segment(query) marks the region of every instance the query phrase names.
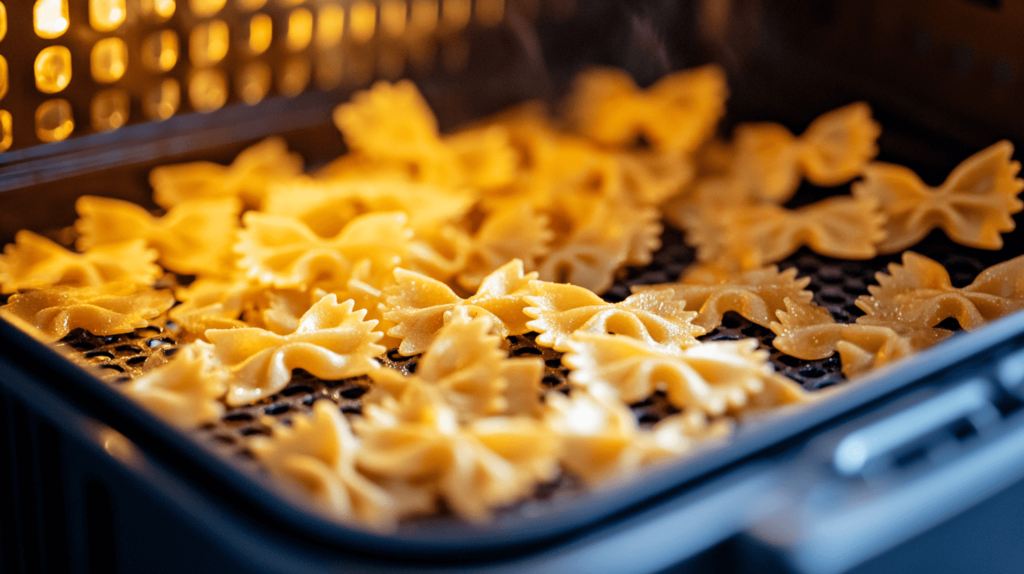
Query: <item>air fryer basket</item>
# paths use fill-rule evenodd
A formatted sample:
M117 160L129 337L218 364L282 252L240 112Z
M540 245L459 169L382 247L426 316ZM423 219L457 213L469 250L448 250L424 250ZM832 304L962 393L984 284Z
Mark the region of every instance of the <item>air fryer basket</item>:
M128 508L153 496L164 500L155 507L196 505L188 511L155 511L150 523L173 514L166 524L139 527L178 541L194 541L226 566L256 561L243 550L271 539L263 555L302 557L286 567L300 571L315 563L367 567L383 559L445 563L515 556L565 543L700 485L750 461L809 438L828 421L929 381L930 376L1017 334L1010 320L978 333L961 333L937 349L861 380L807 408L774 415L745 427L727 444L601 492L585 494L568 480L544 487L536 499L501 512L492 526L472 527L442 518L413 523L391 537L366 534L335 524L277 493L245 457L245 436L266 432L266 417L284 419L306 411L318 397L333 400L347 412L358 412L361 382L327 383L298 375L282 393L256 405L231 409L222 420L188 437L154 419L113 390L150 355L174 349L174 340L157 326L113 338L76 334L62 342L64 350L100 368L88 372L3 323L4 361L0 366L0 418L10 472L0 472L0 486L15 496L3 502L0 562L13 571L64 571L85 555L79 570L109 571L142 558L139 550L124 549L115 535L138 518ZM728 70L732 95L725 131L744 119L780 121L799 133L816 114L857 99L869 100L883 128L880 159L908 164L934 185L965 156L1001 137L1024 143L1024 111L1006 104L1022 92L1010 19L1024 24L1019 4L945 0L900 3L797 0L707 0L689 3L652 0L637 2L508 2L504 21L435 37L438 59L428 68L409 67L445 127L453 127L526 98L557 99L574 73L594 62L622 66L646 83L670 70L717 60ZM344 151L330 118L332 107L370 80L365 70L319 92L314 81L303 95L272 97L250 106L231 95L223 108L208 114L181 112L161 122L146 121L140 102L155 78L128 74L123 84L133 103L128 125L102 134L87 126L64 142L42 143L17 122L12 150L0 155L0 241L9 242L16 230L56 231L74 221L73 199L86 194L117 196L151 206L145 176L156 164L203 159L225 162L246 146L268 135L281 135L315 167ZM779 264L810 278L815 301L845 323L861 313L852 303L898 255L861 262L838 261L803 250ZM30 118L41 101L22 65L43 45L24 25L30 6L7 3L9 34L0 47L11 68L11 91L0 104L18 119ZM955 286L967 285L983 268L1021 254L1024 241L1019 231L1005 237L1007 247L996 253L957 246L937 231L913 249L946 265ZM694 258L681 233L667 228L652 266L629 270L605 296L614 300L628 296L628 286L673 281ZM802 362L773 351L775 368L812 390L844 383L837 358ZM729 315L707 340L753 337L770 346L771 331ZM521 337L512 342L513 354L541 354L549 365L544 384L563 388L566 376L557 355ZM383 38L338 52L373 69L388 46ZM89 101L101 87L90 85L66 92L77 117L90 118ZM656 399L633 406L642 423L665 417L667 407ZM266 9L279 33L287 36L285 3L271 1ZM283 69L290 53L276 42L266 57L273 70ZM135 29L130 15L122 36L134 51L149 28ZM792 205L846 190L822 190L802 188ZM197 20L177 16L169 22L184 38ZM222 17L234 26L244 13L231 2ZM445 64L444 50L466 50L465 61ZM84 2L72 2L72 22L87 17ZM232 53L218 69L238 67L245 57ZM88 70L89 60L75 51L72 69ZM321 55L313 43L304 54L313 68ZM389 356L399 369L414 368L415 360ZM192 76L178 68L168 74L186 86ZM87 45L98 36L81 33L66 40ZM1003 397L1002 410L1015 411L1015 400ZM174 555L163 547L154 555Z

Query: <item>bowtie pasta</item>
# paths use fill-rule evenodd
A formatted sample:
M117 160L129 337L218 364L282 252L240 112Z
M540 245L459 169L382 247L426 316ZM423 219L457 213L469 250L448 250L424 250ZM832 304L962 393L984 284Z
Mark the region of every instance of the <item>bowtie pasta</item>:
M837 356L847 378L884 366L951 337L950 319L967 331L1024 308L1024 256L990 267L961 289L938 262L908 251L855 304L864 314L851 321L791 265L793 254L804 247L826 256L860 261L912 247L936 227L963 245L998 250L1022 205L1012 144L1002 141L968 158L939 188L929 188L908 168L876 162L880 129L867 103L856 102L821 115L798 136L780 123L740 123L728 139L717 133L729 89L722 69L708 66L669 75L643 90L623 71L599 67L580 74L560 108L531 101L447 134L412 81L379 82L337 108L334 118L349 151L312 174L279 137L246 148L229 166L204 161L159 167L149 174L157 211L112 198L85 196L77 200L78 221L60 242L22 230L0 256L0 315L45 341L73 343L78 332L105 338L153 328L173 338L177 353L145 361L120 388L144 407L182 429L213 428L235 413L264 426L243 444L270 476L332 517L363 528L390 532L404 520L445 510L470 522L483 522L562 478L596 489L648 466L695 455L765 411L811 402L813 396L774 368L769 347L806 362ZM657 261L665 224L680 228L696 256L673 283L660 283L630 274ZM268 407L312 380L323 386L282 418L273 420ZM763 339L712 340L731 314L742 316ZM834 188L811 204L802 200L805 184ZM664 410L652 421L637 409L657 402Z

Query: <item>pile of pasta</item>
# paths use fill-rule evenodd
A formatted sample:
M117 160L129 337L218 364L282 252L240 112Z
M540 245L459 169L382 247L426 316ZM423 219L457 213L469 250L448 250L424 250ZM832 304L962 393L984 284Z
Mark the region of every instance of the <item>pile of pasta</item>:
M964 245L997 250L1022 205L1017 196L1023 188L1009 142L1000 142L965 161L940 188L929 188L907 168L874 162L880 128L860 102L822 115L799 137L772 123L740 124L730 142L716 138L728 94L723 71L709 66L672 74L643 90L620 70L597 68L580 74L558 115L534 101L448 134L440 134L434 115L412 82L379 83L337 108L334 118L349 152L312 174L279 138L257 143L227 165L198 162L156 168L150 176L157 213L121 200L87 196L78 200L74 251L31 231L21 231L0 257L0 292L10 296L0 315L52 343L79 329L101 336L130 332L164 319L182 343L172 360L147 362L147 372L119 388L144 406L183 428L216 422L228 409L272 400L300 369L326 382L367 376L372 383L358 415L343 415L331 401L322 401L246 445L272 475L339 519L369 529L390 530L405 518L446 510L479 523L565 473L595 488L725 436L744 418L811 399L800 386L776 372L757 340L701 341L731 311L775 332L777 349L808 361L838 354L849 377L928 347L950 334L935 325L952 316L967 330L1024 307L1023 258L990 268L968 287L955 289L942 266L910 251L856 304L866 313L853 324L841 324L815 303L806 278L774 265L804 246L831 258L866 259L907 249L937 227ZM663 219L683 229L699 260L675 283L639 287L615 304L600 297L628 267L647 266L660 245ZM537 344L561 353L572 387L564 393L543 386L544 360L509 356L508 337L532 334ZM850 191L795 210L784 207L804 180L828 188L854 181ZM641 424L629 407L659 393L676 411L653 426ZM380 366L388 350L420 358L412 375Z

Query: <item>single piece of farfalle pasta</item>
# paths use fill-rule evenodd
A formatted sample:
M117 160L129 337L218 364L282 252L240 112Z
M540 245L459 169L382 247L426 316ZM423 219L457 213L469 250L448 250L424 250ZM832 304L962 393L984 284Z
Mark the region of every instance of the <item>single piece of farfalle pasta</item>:
M624 194L631 200L640 205L656 206L683 190L693 179L694 169L691 161L676 154L660 154L653 152L636 151L619 153L616 157L620 170Z
M338 303L335 295L327 295L302 316L295 331L291 334L281 335L260 328L242 328L205 331L206 338L213 344L215 357L229 373L226 403L232 406L247 404L279 392L289 383L293 369L302 369L323 380L337 380L366 374L380 366L376 358L387 350L376 343L384 335L373 330L376 325L376 321L364 321L366 310L353 310L353 301Z
M151 320L166 312L175 302L173 295L168 290L157 290L129 282L119 282L86 287L58 286L29 291L11 296L7 304L0 308L0 315L13 316L36 328L45 340L57 341L76 329L82 329L95 335L106 336L131 332L136 329L148 326Z
M155 263L157 251L147 248L145 241L140 239L96 247L84 253L76 253L68 250L51 240L30 231L22 230L15 235L15 243L6 245L0 258L0 293L8 294L27 289L36 289L54 286L96 286L111 282L129 282L141 285L151 285L163 272Z
M269 188L274 182L287 180L299 176L303 170L303 159L297 154L288 152L286 143L281 138L269 138L242 151L230 166L204 161L162 166L151 170L149 181L154 191L153 198L158 205L168 209L189 200L200 199L239 198L247 208L260 208Z
M448 223L458 222L471 208L475 200L473 194L465 190L455 190L418 182L379 180L340 180L302 178L273 186L268 194L263 212L296 218L321 237L332 237L340 233L347 223L357 216L375 212L402 212L407 215L409 227L417 231L428 231Z
M538 483L553 479L557 473L558 438L550 433L540 420L530 417L491 417L477 420L467 425L460 424L455 410L443 400L442 390L419 381L409 381L397 397L387 393L372 392L364 398L363 417L355 420L352 425L363 443L358 455L358 468L380 482L389 481L389 492L403 494L395 498L410 500L401 506L419 513L434 511L435 504L425 504L440 498L456 514L470 521L480 522L488 519L492 509L520 500L533 491Z
M334 237L321 237L300 221L293 218L257 212L248 212L243 217L244 228L239 234L239 240L235 247L241 258L238 265L250 278L261 284L280 288L343 287L350 277L354 266L361 260L371 260L375 283L389 282L391 270L402 263L404 257L408 255L412 233L407 226L407 216L401 212L370 213L353 218Z
M193 428L220 418L225 410L219 399L226 393L225 373L219 369L209 345L200 342L182 346L169 362L120 387L123 392L160 417L181 428Z
M345 522L384 531L393 529L398 519L396 501L384 490L361 474L354 466L361 442L353 433L349 424L336 405L328 400L314 402L311 414L293 417L291 426L281 424L273 426L273 436L252 438L248 446L258 460L268 469L273 477L293 489L312 496L319 509Z
M781 124L769 123L740 124L734 132L735 157L732 169L757 198L778 203L787 202L796 191L803 177L815 185L829 187L847 182L858 176L866 164L878 154L876 141L881 132L880 125L871 118L871 109L866 103L857 102L824 114L816 119L799 138L795 136Z
M706 262L730 261L740 271L752 269L782 260L805 246L820 254L836 258L860 260L873 258L877 252L875 246L885 235L883 229L884 215L878 211L876 202L872 199L841 196L826 199L794 210L768 204L735 206L717 205L710 209L698 209L689 214L687 241L697 246L699 260Z
M725 74L718 66L710 65L669 74L645 90L640 90L627 72L611 68L592 68L581 73L576 78L566 106L568 117L574 128L585 136L603 145L616 146L633 146L642 136L658 151L691 153L712 134L724 112L727 89Z
M460 420L465 421L495 415L530 415L538 410L542 393L541 380L544 370L544 362L538 358L510 359L502 347L503 339L492 333L493 319L485 314L470 320L467 307L458 309L464 312L440 329L419 362L415 375L406 376L395 370L382 369L371 372L370 376L379 387L395 396L401 396L403 389L410 384L427 384L440 390L446 402L454 408Z
M164 217L155 217L137 204L121 200L84 195L75 204L80 218L74 225L80 236L75 245L81 250L86 251L102 245L108 245L141 238L159 253L159 263L168 270L182 274L223 275L234 268L232 247L236 238L242 206L238 199L231 197L218 199L185 201L170 209Z
M545 421L550 432L559 438L561 445L559 460L566 470L589 485L596 485L614 478L635 474L650 458L661 459L660 452L652 452L650 447L655 446L659 451L665 448L644 438L644 434L632 412L608 388L597 387L588 390L576 389L568 397L559 393L548 393L545 403Z
M858 323L852 324L838 324L825 308L795 304L787 299L787 310L778 311L779 321L772 324L771 329L776 335L772 345L780 351L803 360L817 360L826 358L839 351L843 375L852 377L889 364L930 346L952 334L949 330L906 324L897 325L898 331L887 325Z
M556 234L549 252L539 264L538 269L541 280L568 283L587 288L601 294L613 285L616 271L623 265L645 265L651 261L653 252L661 246L662 227L658 211L652 207L635 206L627 202L610 199L599 201L585 195L568 195L561 199L548 211Z
M686 310L687 302L678 300L673 292L663 290L635 294L619 303L609 303L586 289L571 285L532 281L531 286L532 294L525 299L531 305L523 310L532 320L526 325L538 334L537 343L564 352L569 350L571 337L575 332L612 333L627 336L653 344L685 347L697 344L696 337L705 334L706 330L692 323L698 313Z
M424 352L435 338L439 330L453 318L452 311L464 306L471 316L489 316L493 321L494 332L502 337L526 333L530 329L525 325L529 319L522 311L527 305L525 298L531 293L530 281L536 278L536 273L525 274L521 260L513 260L492 273L483 280L476 294L464 300L443 283L423 275L399 268L394 270L395 284L385 289L384 317L396 325L387 334L402 340L398 350L402 355L412 355Z
M985 249L1000 249L1003 245L1001 234L1016 229L1012 215L1021 211L1024 204L1017 196L1024 188L1024 180L1016 177L1021 168L1020 162L1010 160L1015 147L1005 139L965 159L952 173L940 187L927 187L911 169L887 163L872 163L865 168L863 180L852 186L854 196L875 199L886 217L884 239L877 244L880 254L897 253L918 243L934 229L942 229L953 241L971 247Z
M775 312L785 309L787 298L796 304L807 306L812 305L813 294L805 289L810 281L810 277L796 278L797 270L793 268L780 272L775 265L749 271L730 277L722 278L700 274L685 275L682 282L633 287L634 293L667 293L669 300L681 302L686 309L698 312L692 322L708 333L719 326L725 313L735 312L754 323L767 327L777 320Z
M616 335L576 332L569 343L571 351L563 357L563 363L571 369L570 381L583 387L606 386L615 389L622 402L630 404L644 400L658 390L664 390L670 403L684 411L699 411L711 416L740 412L752 406L781 405L805 400L805 392L795 383L776 373L768 359L768 351L759 350L756 339L710 342L686 348L650 344L633 338Z
M549 227L549 217L525 203L510 208L497 210L486 217L478 230L472 235L470 252L466 264L458 275L457 280L460 287L474 291L479 288L485 277L509 261L516 259L522 260L525 270L536 270L538 260L544 257L549 251L548 245L555 235Z
M962 288L953 288L948 272L941 264L911 251L903 253L902 264L891 263L887 273L876 273L877 286L868 286L870 295L859 297L855 304L867 314L858 318L858 323L888 325L905 324L933 327L950 318L955 319L963 329L970 331L979 328L988 322L1008 315L1024 308L1024 255L983 270L970 285Z
M244 277L235 277L223 278L200 278L189 285L175 288L175 295L180 304L169 311L169 318L183 329L185 338L203 338L207 329L230 329L249 326L241 318L245 312L251 310L264 288Z

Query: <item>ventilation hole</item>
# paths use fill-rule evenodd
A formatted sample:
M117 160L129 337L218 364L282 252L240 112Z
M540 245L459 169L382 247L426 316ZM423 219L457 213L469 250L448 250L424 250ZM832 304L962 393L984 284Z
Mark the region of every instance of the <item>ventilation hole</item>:
M347 399L357 399L364 395L369 389L366 387L357 385L349 388L343 389L337 393L341 396Z
M215 435L214 438L217 441L223 444L232 445L237 442L235 438L231 436L227 435Z
M813 366L807 366L799 370L799 374L804 377L811 378L819 378L825 376L826 372L820 368Z
M533 347L520 347L512 351L514 356L529 355L541 356L543 353L540 349Z
M270 434L268 430L264 428L254 427L249 427L241 430L240 434L245 437L256 435L268 435Z
M361 414L362 410L358 404L347 404L341 406L340 409L342 413L351 414Z
M291 408L291 406L287 404L276 404L267 407L263 410L265 414L273 416L277 416L288 412Z
M134 366L143 364L149 359L145 356L139 356L137 357L133 357L127 360L126 364Z
M114 359L114 354L108 351L102 350L96 351L89 352L85 354L85 358L90 359L99 358Z
M778 361L783 364L790 367L798 367L802 365L802 361L798 358L783 354L778 357Z
M175 343L171 340L167 339L161 339L151 339L146 342L146 345L151 348L155 348L163 346L173 345Z
M74 341L68 344L74 348L84 351L87 351L95 349L96 345L87 341Z
M162 350L163 354L167 357L171 357L177 353L179 349L176 347L172 347Z
M841 295L831 294L824 294L826 295L821 295L821 299L826 303L837 305L845 303L847 299Z
M314 389L308 386L304 385L294 386L288 387L282 390L280 394L286 397L289 397L301 394L313 393Z
M543 384L551 387L560 385L563 382L560 378L550 375L543 377L542 382Z
M223 417L223 420L227 422L245 422L252 421L254 417L248 413L235 413Z
M545 365L549 368L561 368L562 364L561 359L549 359L545 361Z
M124 372L124 368L118 365L114 364L105 364L100 366L101 370L102 369L110 370L123 373Z
M721 322L721 326L727 329L737 329L743 326L744 320L731 312L724 314Z

